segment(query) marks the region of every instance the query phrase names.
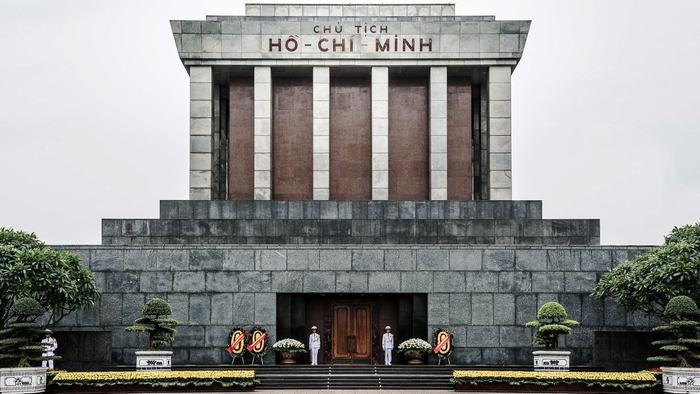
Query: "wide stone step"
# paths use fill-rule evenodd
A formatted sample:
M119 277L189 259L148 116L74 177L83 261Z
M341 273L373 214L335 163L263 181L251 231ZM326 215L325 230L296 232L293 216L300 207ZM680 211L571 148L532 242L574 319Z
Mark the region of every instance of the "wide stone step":
M167 219L542 219L542 202L525 200L511 201L492 201L488 200L476 201L264 201L258 200L234 201L161 200L160 205L160 219Z
M599 245L599 219L383 219L331 219L323 220L287 219L102 219L102 242L107 245L215 244L510 244Z

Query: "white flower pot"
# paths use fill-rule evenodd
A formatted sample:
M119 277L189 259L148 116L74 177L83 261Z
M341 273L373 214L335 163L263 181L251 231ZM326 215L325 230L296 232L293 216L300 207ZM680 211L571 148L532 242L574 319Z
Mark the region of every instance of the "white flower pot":
M30 368L4 368L0 369L0 393L5 394L14 394L43 393L46 388L46 368L36 367Z
M544 350L542 351L533 351L534 367L535 371L568 371L570 366L570 351L556 351Z
M667 367L662 367L662 379L664 392L669 393L700 393L700 368L689 368Z
M136 359L136 370L171 370L172 351L135 351Z

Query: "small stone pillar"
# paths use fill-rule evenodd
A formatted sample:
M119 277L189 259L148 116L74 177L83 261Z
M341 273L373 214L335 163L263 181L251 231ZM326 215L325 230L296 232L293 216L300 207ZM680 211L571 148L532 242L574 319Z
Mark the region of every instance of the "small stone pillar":
M447 200L447 67L431 67L430 70L430 175L430 200Z
M389 181L388 120L388 67L372 67L371 74L372 130L371 129L372 141L372 200L388 200L389 192Z
M329 67L314 67L313 70L313 200L328 200L330 197L330 142L329 135L330 123L329 110L330 88L329 77L330 71Z
M254 200L270 200L272 195L271 162L272 158L271 149L272 84L271 73L271 67L254 67Z
M212 68L207 66L191 66L189 70L190 78L190 140L189 195L191 200L210 200L212 195L212 129L213 125L212 118Z
M491 200L512 200L512 172L511 163L512 159L511 136L511 66L491 66L489 70L488 92L489 138L489 184Z

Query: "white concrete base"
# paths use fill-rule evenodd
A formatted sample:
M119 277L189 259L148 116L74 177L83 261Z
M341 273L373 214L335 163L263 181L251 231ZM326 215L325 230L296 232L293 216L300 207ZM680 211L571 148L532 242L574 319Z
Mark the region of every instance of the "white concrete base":
M535 371L568 371L570 366L570 351L552 351L546 350L544 351L533 351L534 367Z
M45 392L46 386L46 368L37 367L35 368L4 368L0 369L0 393L17 394L41 393Z
M663 377L662 375L663 389L665 393L700 393L700 368L688 368L666 367L662 367Z
M151 370L155 369L162 370L170 370L171 368L172 351L135 351L136 359L136 366L137 370Z

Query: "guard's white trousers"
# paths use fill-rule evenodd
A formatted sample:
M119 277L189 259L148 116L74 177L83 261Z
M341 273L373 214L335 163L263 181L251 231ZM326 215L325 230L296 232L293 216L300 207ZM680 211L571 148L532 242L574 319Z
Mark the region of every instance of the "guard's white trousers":
M392 359L392 352L393 348L386 348L385 350L384 348L385 358L385 365L391 365Z
M43 360L42 362L42 366L43 368L54 369L54 360ZM42 356L54 356L54 353L52 352L48 352L50 353L43 353Z
M318 355L319 349L317 348L312 348L310 349L311 353L311 365L318 365Z

